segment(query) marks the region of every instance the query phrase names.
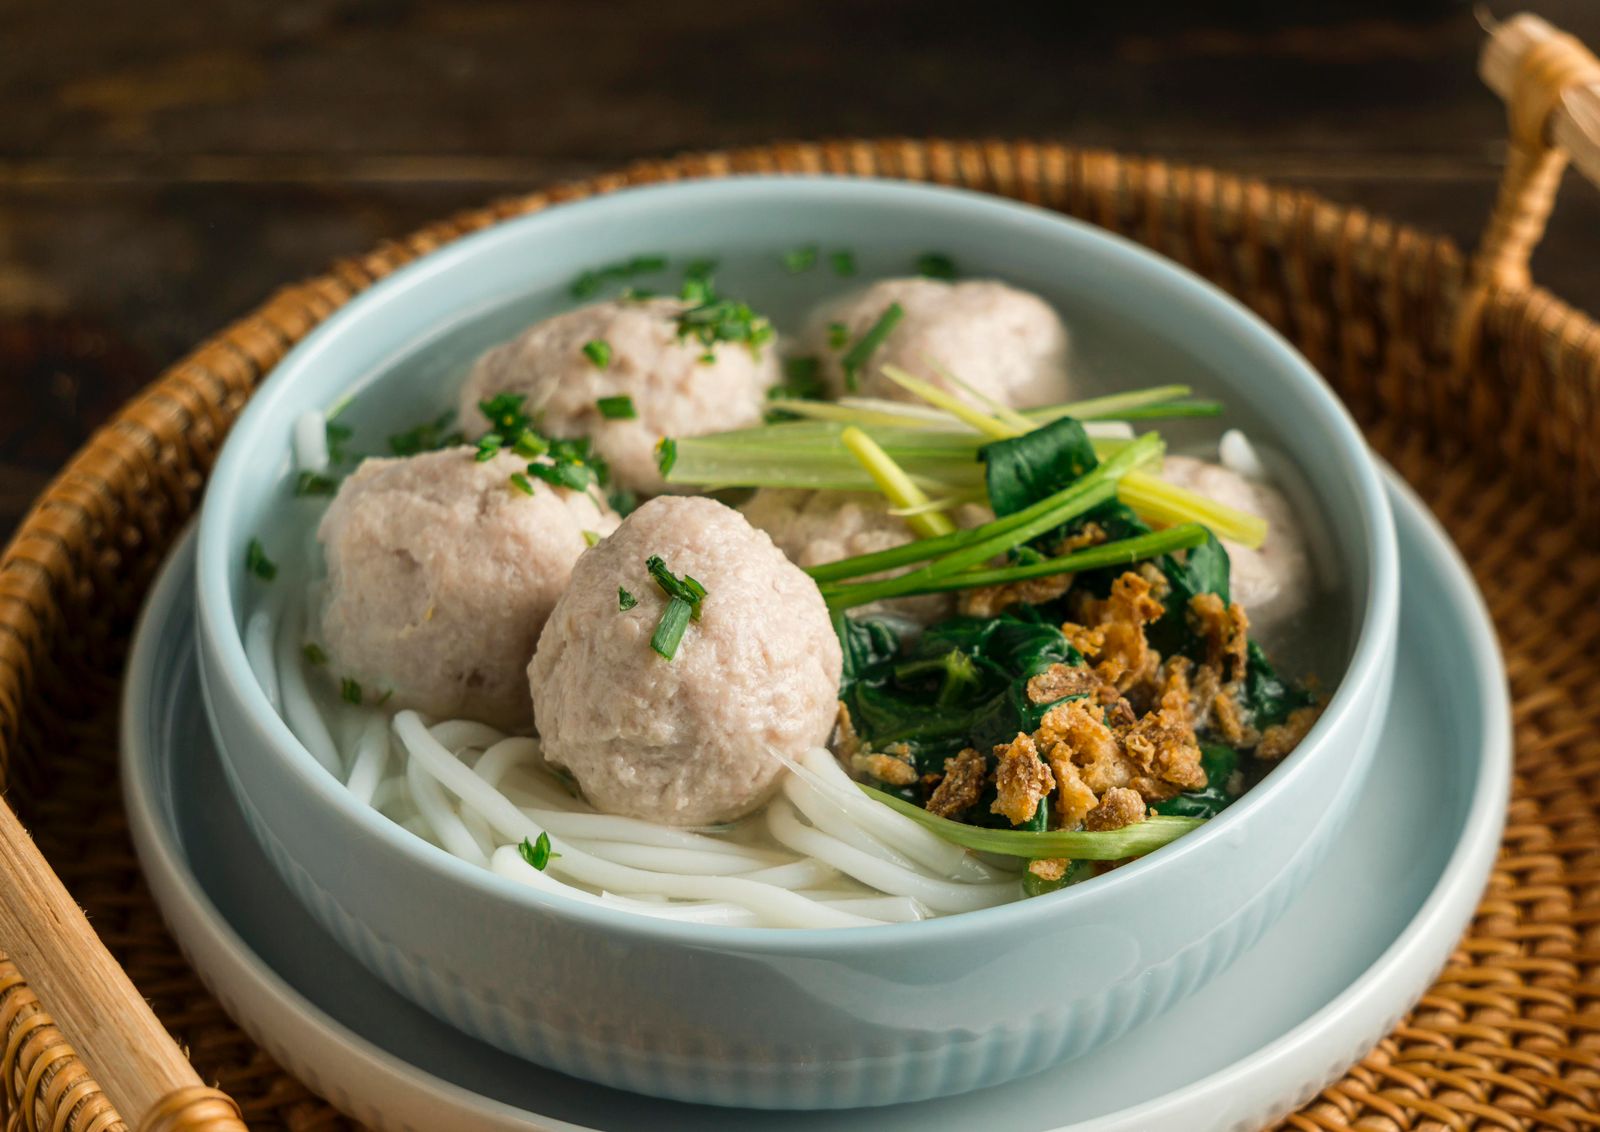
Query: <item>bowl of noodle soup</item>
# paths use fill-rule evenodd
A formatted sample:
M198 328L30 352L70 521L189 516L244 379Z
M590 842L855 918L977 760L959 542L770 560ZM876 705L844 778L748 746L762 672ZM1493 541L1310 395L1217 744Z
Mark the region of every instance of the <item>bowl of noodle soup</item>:
M462 1031L533 1061L609 1085L682 1101L767 1108L826 1108L898 1103L998 1084L1078 1055L1166 1007L1234 959L1279 914L1340 829L1373 750L1390 683L1399 569L1380 479L1354 425L1309 366L1256 317L1188 273L1135 246L1045 211L952 190L843 179L751 178L629 190L507 222L434 252L358 296L288 355L246 408L220 455L200 521L197 594L204 693L230 785L272 863L335 940L397 990ZM717 284L751 300L788 337L811 310L857 281L827 275L828 249L846 249L861 281L893 276L935 247L964 270L1039 294L1069 327L1071 372L1087 395L1180 381L1226 403L1228 422L1278 463L1325 586L1280 645L1296 669L1320 676L1319 716L1297 747L1191 833L1130 849L1083 881L1026 900L1020 862L967 848L860 788L830 724L841 664L823 601L807 591L772 611L760 599L802 578L764 534L749 543L739 513L676 486L621 519L612 495L567 469L595 459L451 435L458 392L484 353L576 305L572 287L600 266L718 258ZM672 740L718 750L714 782L759 774L708 809L652 786L645 801L612 802L601 782L657 770L626 763L641 699L670 670L672 703L694 698L693 725ZM377 633L410 574L392 539L413 523L460 582L460 623L427 627L441 662L398 689L343 674L342 657L383 668L398 638ZM501 596L473 570L539 553L512 530L505 547L477 544L473 523L508 500L542 507L535 537L576 539L569 591ZM512 632L539 599L540 652L559 635L570 667L535 686L533 723L470 659L532 647ZM382 462L350 473L385 501L364 526L339 521L327 470L383 444L416 457L477 445L481 454L403 480ZM736 599L738 633L768 615L799 641L754 678L738 640L711 652ZM735 708L762 694L789 714L750 742ZM1217 445L1214 422L1181 420L1162 433L1175 449ZM531 461L550 472L507 492L503 469ZM681 656L648 652L676 616ZM821 246L818 269L796 272L791 248ZM627 468L628 430L616 428L609 462ZM469 503L454 509L437 495L453 475ZM578 601L581 586L604 592L605 618ZM597 665L634 646L639 671ZM637 571L618 585L609 545ZM565 709L588 695L599 705L569 721ZM1129 846L1163 822L1123 828Z

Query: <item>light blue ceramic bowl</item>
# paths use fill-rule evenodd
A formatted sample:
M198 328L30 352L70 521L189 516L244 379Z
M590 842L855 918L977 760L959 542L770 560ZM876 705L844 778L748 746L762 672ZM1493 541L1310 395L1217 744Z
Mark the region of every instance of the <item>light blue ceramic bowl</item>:
M886 182L794 178L722 180L627 191L505 223L430 255L354 300L288 356L243 413L218 462L202 513L198 564L199 636L206 699L231 782L258 839L295 892L343 945L393 987L459 1028L539 1063L621 1088L697 1102L781 1109L891 1104L994 1085L1083 1052L1174 1002L1226 965L1278 915L1340 827L1370 758L1389 692L1398 594L1395 540L1380 480L1354 424L1305 362L1252 314L1193 276L1134 245L1041 210L964 192ZM1311 737L1241 801L1198 832L1110 875L1047 897L943 920L860 930L756 930L670 923L562 900L463 864L353 802L275 716L246 663L240 627L262 588L244 570L246 544L258 536L273 550L303 536L304 514L294 519L287 453L294 418L379 382L350 412L363 435L382 436L452 402L453 383L477 353L534 318L572 303L566 285L581 270L647 252L723 259L719 280L791 325L805 305L845 284L822 270L790 277L780 265L785 248L814 243L854 250L863 277L905 273L919 252L946 251L971 275L999 276L1047 296L1072 326L1087 383L1126 388L1183 380L1229 401L1229 421L1289 454L1308 486L1304 509L1325 538L1324 572L1338 582L1305 645L1334 696Z

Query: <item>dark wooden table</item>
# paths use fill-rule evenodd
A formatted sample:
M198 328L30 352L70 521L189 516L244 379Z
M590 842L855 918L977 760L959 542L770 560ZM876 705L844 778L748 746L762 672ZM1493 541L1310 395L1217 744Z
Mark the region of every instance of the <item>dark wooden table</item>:
M1503 150L1503 111L1474 75L1480 31L1467 4L1442 0L1287 0L1219 3L943 4L925 0L799 0L579 2L332 0L227 3L0 0L0 350L0 540L92 427L199 339L288 281L454 209L652 155L789 138L849 135L1026 135L1211 164L1302 186L1471 243L1488 211ZM1600 310L1600 201L1589 186L1570 185L1536 263L1539 279L1580 306ZM1528 0L1550 20L1600 45L1600 5L1590 0Z

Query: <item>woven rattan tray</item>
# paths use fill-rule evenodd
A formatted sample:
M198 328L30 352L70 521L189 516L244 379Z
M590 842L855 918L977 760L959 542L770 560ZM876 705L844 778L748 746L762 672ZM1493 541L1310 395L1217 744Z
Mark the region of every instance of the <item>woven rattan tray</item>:
M892 140L797 144L660 161L454 217L283 291L168 372L97 434L43 496L0 561L0 778L14 812L0 805L0 1099L5 1130L221 1129L346 1127L346 1121L283 1073L234 1025L185 964L144 888L126 835L115 769L116 692L130 627L156 567L195 506L219 444L249 393L298 339L369 283L453 238L506 218L630 184L748 172L806 172L936 181L1009 196L1092 221L1177 259L1243 300L1292 340L1335 385L1383 453L1433 506L1472 564L1501 632L1515 705L1518 773L1502 853L1476 920L1432 991L1378 1050L1286 1123L1302 1129L1600 1128L1600 695L1600 556L1593 534L1600 516L1600 328L1527 281L1526 266L1565 158L1546 148L1546 118L1562 87L1597 74L1572 64L1541 84L1532 64L1518 72L1509 183L1479 256L1470 261L1451 243L1295 192L1211 172L1047 144Z

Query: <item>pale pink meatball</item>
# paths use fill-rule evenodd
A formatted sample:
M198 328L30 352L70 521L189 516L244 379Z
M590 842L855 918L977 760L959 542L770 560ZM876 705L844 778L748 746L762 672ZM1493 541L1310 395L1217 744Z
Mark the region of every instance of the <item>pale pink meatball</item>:
M858 395L916 401L916 397L881 374L887 363L957 394L967 396L940 375L939 366L986 396L1012 407L1029 407L1061 402L1068 398L1067 331L1055 311L1040 297L995 281L946 282L927 278L886 279L821 307L811 318L804 336L803 351L821 360L820 375L833 397L850 393L842 360L849 349L873 327L891 304L898 303L904 314L885 340L858 370Z
M1231 562L1230 597L1244 608L1250 620L1252 634L1266 641L1278 636L1311 601L1318 589L1298 518L1287 499L1269 483L1205 460L1181 456L1166 457L1160 478L1267 521L1270 530L1261 549L1252 549L1228 540L1222 540Z
M570 771L590 802L603 811L678 825L699 825L737 819L768 800L784 768L773 752L792 758L827 741L834 723L843 656L816 585L737 512L709 498L661 496L641 506L607 539L582 558L545 628L528 674L545 759ZM668 599L645 565L657 555L676 576L693 576L705 589L699 621L691 621L670 661L650 647Z
M461 391L459 419L472 437L489 429L478 403L503 393L521 394L543 433L560 437L590 436L595 451L609 463L614 484L645 495L666 490L658 470L655 448L661 437L693 436L759 425L763 419L766 391L781 378L776 345L772 338L754 348L745 343L720 341L709 347L693 335L680 334L678 317L689 305L675 298L640 301L618 300L593 304L546 319L478 359ZM607 417L600 406L601 399L628 397L635 417Z
M753 525L766 532L792 562L807 568L903 545L917 537L903 519L890 513L885 498L874 493L761 488L739 508ZM872 603L851 609L852 616L867 617L889 613L925 624L950 616L956 608L956 594L934 594ZM953 511L952 518L961 527L974 527L993 518L988 508L966 503ZM861 580L888 576L882 573L864 576Z
M609 535L620 519L597 497L529 479L534 494L520 492L509 479L529 463L507 452L481 463L472 448L456 448L404 458L366 460L342 485L317 529L328 569L319 629L332 677L355 680L370 698L390 695L388 702L442 718L463 717L509 728L526 728L532 720L525 671L543 626L591 537Z

